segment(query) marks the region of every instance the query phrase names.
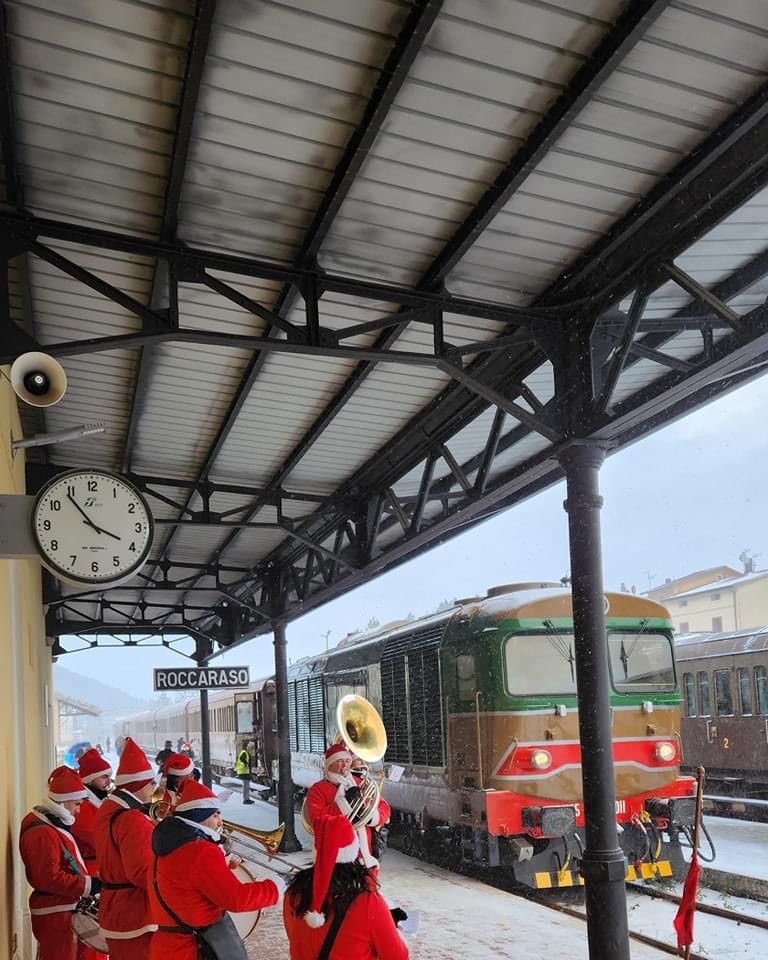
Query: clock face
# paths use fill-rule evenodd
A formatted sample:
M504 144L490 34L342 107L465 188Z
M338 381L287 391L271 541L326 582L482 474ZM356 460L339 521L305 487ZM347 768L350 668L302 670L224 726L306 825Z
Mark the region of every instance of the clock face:
M109 585L129 579L143 564L150 550L153 534L152 516L142 495L135 487L118 475L95 470L91 471L72 471L59 475L39 492L32 511L33 532L44 563L60 579L78 584Z

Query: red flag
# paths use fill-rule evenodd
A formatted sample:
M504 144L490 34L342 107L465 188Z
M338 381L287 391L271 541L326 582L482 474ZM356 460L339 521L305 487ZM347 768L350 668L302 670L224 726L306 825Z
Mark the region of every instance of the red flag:
M700 868L695 849L692 854L688 873L685 882L679 908L674 920L674 927L677 933L677 941L678 951L683 951L685 947L693 944L694 934L694 921L699 880Z

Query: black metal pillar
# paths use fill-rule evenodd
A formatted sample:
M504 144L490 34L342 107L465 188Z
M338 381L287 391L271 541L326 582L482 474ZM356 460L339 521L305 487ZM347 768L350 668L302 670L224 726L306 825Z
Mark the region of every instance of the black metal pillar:
M278 753L279 766L278 799L279 820L286 825L280 849L284 852L293 852L303 849L295 833L294 788L291 771L291 754L289 734L287 665L287 643L285 625L274 621L273 626L277 725Z
M200 698L200 718L202 765L202 782L211 789L212 783L212 777L210 747L210 728L208 704L208 691L201 689L199 694ZM211 655L213 646L211 641L197 636L196 641L196 660L199 667L204 666L205 658Z
M619 846L616 818L609 673L603 589L600 514L602 499L599 494L598 475L605 456L605 449L599 445L574 441L559 457L567 478L567 499L564 506L568 514L576 670L578 696L586 844L582 864L585 887L589 950L590 960L630 960L625 882L626 860Z

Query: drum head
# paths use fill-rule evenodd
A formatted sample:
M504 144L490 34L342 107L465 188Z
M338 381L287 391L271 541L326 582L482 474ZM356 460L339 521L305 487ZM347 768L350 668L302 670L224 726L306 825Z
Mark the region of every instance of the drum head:
M253 932L260 918L260 911L255 910L238 913L230 912L230 916L234 923L240 937L243 941ZM249 869L242 864L238 864L233 868L233 873L241 883L245 883L252 882L256 879Z
M96 916L86 911L75 911L72 916L72 928L79 940L89 947L98 952L108 954L109 949L105 939L100 933L98 920Z

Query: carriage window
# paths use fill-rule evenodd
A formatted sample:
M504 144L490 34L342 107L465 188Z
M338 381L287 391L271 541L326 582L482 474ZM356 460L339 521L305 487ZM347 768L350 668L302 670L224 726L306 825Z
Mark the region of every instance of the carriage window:
M708 673L701 671L697 675L697 680L699 696L700 716L707 717L711 715L710 708L709 681Z
M470 700L474 699L476 691L475 660L473 654L459 654L456 659L457 681L457 692L459 700Z
M755 686L757 701L757 711L759 715L768 715L768 679L766 675L766 667L759 665L754 667Z
M576 695L575 659L573 649L573 635L552 628L547 634L511 634L505 641L504 651L507 689L510 694L520 696L561 694Z
M733 707L733 701L731 689L731 675L729 670L721 670L714 673L717 712L718 716L732 716L734 712Z
M615 632L608 635L609 659L614 687L617 692L673 691L676 687L673 656L671 641L667 635L641 632L633 633L621 633Z
M685 673L683 677L683 681L685 701L685 717L696 717L696 703L694 679L692 673Z
M740 711L742 716L751 716L753 712L751 679L748 668L740 667L737 672L738 676L740 699Z

